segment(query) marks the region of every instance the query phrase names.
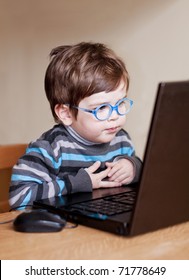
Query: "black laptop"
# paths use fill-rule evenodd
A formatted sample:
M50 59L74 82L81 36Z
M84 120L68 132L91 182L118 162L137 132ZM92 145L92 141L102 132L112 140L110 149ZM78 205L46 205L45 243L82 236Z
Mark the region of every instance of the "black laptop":
M33 202L35 207L41 207L57 213L65 218L69 221L91 227L121 235L126 235L131 236L140 234L184 222L189 220L189 81L183 81L179 82L167 82L159 84L145 152L143 168L139 184L131 184L124 187L94 190L92 193L78 193L70 195L41 200Z

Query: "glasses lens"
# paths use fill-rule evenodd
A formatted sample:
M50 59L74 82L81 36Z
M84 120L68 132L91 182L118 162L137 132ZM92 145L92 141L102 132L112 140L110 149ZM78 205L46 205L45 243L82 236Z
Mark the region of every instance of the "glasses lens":
M101 120L105 120L108 119L110 114L112 110L111 109L111 105L110 107L107 103L106 105L103 105L97 108L96 111L96 115L97 119Z
M131 107L131 103L130 101L126 99L127 100L122 100L118 105L118 112L120 115L124 115L128 113Z

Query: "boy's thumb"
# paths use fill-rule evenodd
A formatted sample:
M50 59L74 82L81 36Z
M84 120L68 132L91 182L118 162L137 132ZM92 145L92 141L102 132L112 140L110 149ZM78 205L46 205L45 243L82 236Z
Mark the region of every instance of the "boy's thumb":
M89 167L85 169L88 173L92 174L93 173L100 167L101 163L100 161L96 161L94 164Z

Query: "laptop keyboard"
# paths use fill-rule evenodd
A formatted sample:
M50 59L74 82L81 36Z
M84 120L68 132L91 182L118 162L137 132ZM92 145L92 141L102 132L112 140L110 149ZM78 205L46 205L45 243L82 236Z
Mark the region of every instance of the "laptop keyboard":
M133 207L136 195L136 194L135 190L123 193L96 199L79 203L72 205L72 209L76 211L83 212L88 212L100 214L110 216L123 213L126 212L131 211Z

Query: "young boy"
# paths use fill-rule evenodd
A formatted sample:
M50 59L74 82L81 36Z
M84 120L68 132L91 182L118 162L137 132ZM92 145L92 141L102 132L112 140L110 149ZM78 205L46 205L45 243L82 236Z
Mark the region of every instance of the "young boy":
M50 52L51 60L45 74L45 91L50 104L52 113L57 124L50 130L46 132L38 139L29 145L24 155L13 168L10 190L10 204L13 209L21 206L32 205L34 200L48 198L78 192L91 192L92 189L118 187L138 180L142 162L137 158L130 138L127 132L122 129L125 123L126 115L134 103L126 97L129 85L129 77L124 63L113 51L102 44L84 42L70 46L61 46L54 49Z

